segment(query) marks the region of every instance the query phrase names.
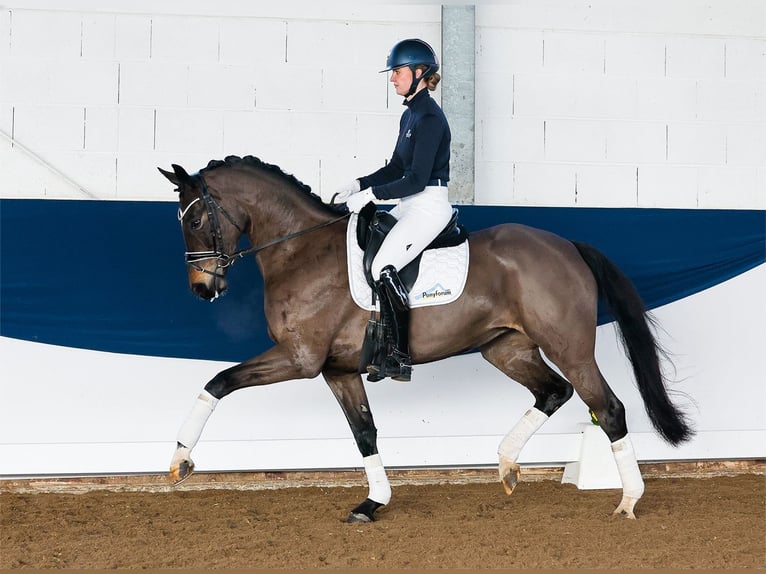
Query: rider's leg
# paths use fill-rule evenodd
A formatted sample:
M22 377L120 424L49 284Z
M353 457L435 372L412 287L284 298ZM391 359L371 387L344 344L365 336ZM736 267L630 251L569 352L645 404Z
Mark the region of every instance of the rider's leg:
M408 293L406 289L393 266L387 266L381 272L380 281L376 282L376 287L380 295L381 309L386 329L389 346L387 355L379 365L371 365L367 368L370 373L367 380L376 381L389 377L399 381L409 381L411 376L411 359L409 353L409 312Z
M402 199L394 209L398 220L386 238L372 263L371 274L377 279L376 286L381 303L381 315L388 322L387 330L391 335L388 355L381 365L371 365L369 380L376 381L388 376L405 381L410 380L411 362L409 355L409 314L408 293L398 276L397 272L419 255L444 228L452 217L452 207L448 200L447 189L442 187L428 187L421 193Z

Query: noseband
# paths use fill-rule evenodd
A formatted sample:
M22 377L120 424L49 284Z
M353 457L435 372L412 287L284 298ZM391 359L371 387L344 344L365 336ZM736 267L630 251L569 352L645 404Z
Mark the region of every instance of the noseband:
M211 237L213 244L213 251L186 251L184 255L186 264L198 271L212 275L216 278L224 278L222 270L234 264L236 260L241 258L250 253L256 253L266 248L291 239L319 230L349 217L350 212L328 221L288 235L274 239L259 246L252 246L235 252L230 255L225 252L220 220L218 216L219 211L239 232L241 236L245 231L238 225L227 211L212 197L202 173L191 176L199 185L201 196L195 199L183 210L179 207L178 214L178 219L180 223L193 204L201 200L205 203L211 230ZM216 259L216 271L210 271L202 267L199 262L210 259Z

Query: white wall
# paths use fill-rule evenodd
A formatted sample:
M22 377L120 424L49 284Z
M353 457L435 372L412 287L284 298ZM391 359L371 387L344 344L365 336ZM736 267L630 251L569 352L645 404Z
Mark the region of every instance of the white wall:
M756 0L699 2L695 0L581 1L540 1L477 6L477 182L476 203L489 204L640 207L765 208L766 199L766 3Z
M377 168L390 156L401 106L380 70L391 45L402 37L421 36L441 51L440 6L304 3L273 6L234 0L218 3L166 1L161 3L81 0L12 0L0 10L0 129L75 181L89 193L100 198L173 200L166 183L154 168L178 162L193 170L228 154L253 154L285 168L329 198L339 183ZM476 6L476 203L558 206L765 208L766 202L766 5L760 0L623 0L522 0ZM4 169L3 197L84 197L84 193L58 175L50 173L0 135L0 160Z

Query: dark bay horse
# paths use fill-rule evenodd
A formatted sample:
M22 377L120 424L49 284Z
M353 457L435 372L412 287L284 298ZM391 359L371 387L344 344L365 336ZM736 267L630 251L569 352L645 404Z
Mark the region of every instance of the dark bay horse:
M227 266L245 254L254 254L264 281L264 303L269 335L276 344L265 352L217 374L205 386L180 430L170 470L171 480L177 483L189 476L194 468L190 454L218 401L238 389L323 375L345 414L361 454L369 486L369 496L350 512L349 521L372 522L376 510L390 501L391 489L376 444L377 432L359 369L361 347L369 313L355 304L350 294L347 267L345 207L325 205L307 186L275 166L250 156L214 161L193 176L175 164L172 171L159 170L177 187L190 288L200 298L212 301L227 288ZM642 300L629 279L597 249L524 225L506 224L471 233L469 240L471 256L464 293L453 303L412 309L410 342L413 364L423 364L477 348L488 362L532 392L534 404L504 438L498 448L500 480L509 495L519 478L518 455L529 437L576 392L597 417L611 444L623 485L622 500L614 513L634 518L633 508L645 489L628 432L624 408L601 374L594 357L598 299L602 296L616 319L649 417L660 436L675 446L693 434L684 416L669 399L661 371L657 345ZM240 236L247 235L252 247L236 252ZM563 377L546 364L540 350L561 370Z

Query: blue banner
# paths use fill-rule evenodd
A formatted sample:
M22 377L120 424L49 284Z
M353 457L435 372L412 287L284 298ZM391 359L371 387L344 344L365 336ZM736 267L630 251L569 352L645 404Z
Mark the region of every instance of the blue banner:
M271 347L263 311L263 282L253 259L243 260L229 270L229 292L212 304L197 299L189 291L176 203L0 199L0 336L73 347L132 354L241 362ZM633 281L650 309L682 298L729 279L766 261L766 211L702 210L459 206L461 223L470 231L506 222L517 222L551 231L566 238L586 242L598 248L620 266ZM601 313L600 324L611 319Z

